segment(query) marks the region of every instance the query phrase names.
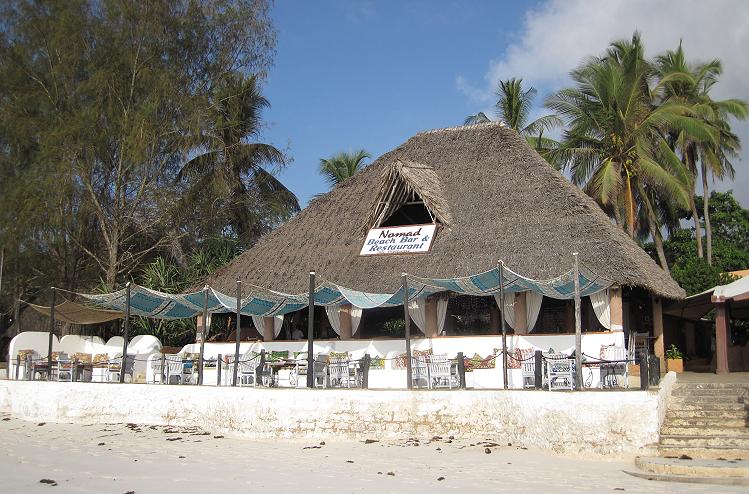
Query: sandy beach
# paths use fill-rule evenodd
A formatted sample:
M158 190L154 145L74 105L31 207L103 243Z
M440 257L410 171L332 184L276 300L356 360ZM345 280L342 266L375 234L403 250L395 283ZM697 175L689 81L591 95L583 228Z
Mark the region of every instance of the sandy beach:
M195 428L122 424L63 424L26 422L4 414L0 422L3 460L0 464L1 491L8 494L44 492L97 493L152 493L257 492L396 493L405 492L422 493L468 491L473 493L520 492L592 492L621 491L633 493L710 492L743 492L741 488L656 482L634 478L621 471L634 468L631 462L594 459L566 458L543 452L492 442L491 438L415 438L405 441L340 441L255 441L226 437Z

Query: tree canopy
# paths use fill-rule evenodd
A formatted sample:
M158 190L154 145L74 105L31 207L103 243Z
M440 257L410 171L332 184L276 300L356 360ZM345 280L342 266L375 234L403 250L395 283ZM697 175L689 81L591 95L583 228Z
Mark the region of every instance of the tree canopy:
M284 157L271 146L254 142L261 137L262 81L274 58L276 38L267 0L166 0L158 2L71 0L66 2L14 0L1 4L0 43L0 246L4 247L6 271L0 309L7 313L15 300L52 285L74 290L101 285L112 290L159 256L186 258L217 233L245 246L298 209L296 198L272 175ZM214 169L193 170L189 180L176 180L180 172L196 161L208 162L210 156ZM216 169L229 170L222 188L205 185L216 177ZM208 203L228 211L226 215L213 215Z

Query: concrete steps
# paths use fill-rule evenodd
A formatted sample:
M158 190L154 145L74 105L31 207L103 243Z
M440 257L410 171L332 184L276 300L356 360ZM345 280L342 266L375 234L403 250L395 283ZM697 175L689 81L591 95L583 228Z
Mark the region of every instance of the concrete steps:
M694 459L716 459L739 460L744 460L749 459L749 450L740 448L722 447L711 447L707 448L672 446L661 445L657 448L661 457L679 458L685 456Z
M749 419L743 418L729 419L731 418L716 418L712 417L690 418L676 418L670 417L663 425L662 430L666 427L675 427L679 426L688 428L697 427L713 428L717 427L736 428L749 427Z
M703 409L685 410L680 410L669 410L666 415L666 422L670 419L728 419L739 420L746 417L747 415L746 411L740 410L707 410Z
M749 485L749 384L705 383L677 383L673 388L664 422L661 427L658 449L660 457L637 457L635 464L639 470L626 473L653 480L704 483L714 483L726 485Z
M670 423L661 427L661 432L662 437L675 436L710 437L719 437L723 436L728 437L749 438L749 429L742 424L738 426L728 426L724 423L718 422L710 425L694 426L675 425Z
M637 457L635 460L635 465L642 470L653 473L684 475L688 475L692 474L709 477L714 476L745 477L749 476L749 460L734 461L736 460L696 459L691 460L675 458L649 457Z
M705 402L701 402L697 400L693 400L688 402L683 402L669 403L669 412L680 410L694 410L717 411L732 411L745 413L749 411L749 407L747 404L735 402L718 402L711 400Z
M695 483L706 483L739 486L749 486L749 461L717 460L692 460L673 458L645 457L636 457L635 464L640 471L634 472L627 471L628 474L651 480L658 480Z
M727 447L739 449L746 449L749 453L749 436L736 437L735 435L697 435L677 434L669 435L661 434L660 445L667 446L692 447L702 448L719 447Z

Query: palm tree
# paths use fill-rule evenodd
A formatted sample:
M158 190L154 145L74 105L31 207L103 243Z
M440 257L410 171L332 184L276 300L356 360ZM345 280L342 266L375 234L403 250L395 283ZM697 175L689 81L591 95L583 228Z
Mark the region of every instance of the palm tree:
M464 121L464 125L473 125L491 122L492 120L483 112L478 112L477 114L466 117Z
M498 99L495 105L497 117L524 137L537 152L546 158L549 151L557 147L558 143L552 139L543 136L544 132L563 125L562 119L555 115L545 115L531 122L528 122L537 91L532 87L524 91L522 85L522 79L511 78L498 83L496 94ZM469 116L464 120L464 125L468 125L484 123L492 121L482 111L474 115Z
M747 103L741 100L735 99L715 101L710 98L709 93L722 71L721 62L716 59L709 62L692 66L687 63L682 44L677 48L655 58L655 63L660 77L669 79L674 73L681 76L664 84L664 96L669 99L691 105L701 120L714 129L716 140L698 140L682 132L675 133L670 137L674 147L678 149L692 176L692 185L690 189L690 208L694 223L698 257L703 258L702 231L695 200L695 190L698 173L697 162L699 158L703 189L703 213L705 224L708 263L712 265L712 230L710 225L709 208L708 173L721 178L725 176L733 177L734 170L729 158L737 157L740 147L740 142L737 136L732 133L728 121L729 117L744 119L747 115Z
M713 135L694 117L690 106L668 101L655 105L662 92L662 84L678 77L674 74L654 85L654 71L644 58L644 50L638 33L629 41L613 42L603 58L593 58L571 74L576 87L561 90L547 100L546 105L567 121L568 125L559 148L551 151L552 157L570 168L572 179L599 203L633 239L638 227L638 216L644 219L655 244L661 266L668 272L656 201L669 201L686 208L688 204L688 188L691 184L689 174L664 137L665 130L683 131L707 141Z
M330 187L333 187L343 182L365 167L364 160L370 158L370 155L363 149L353 153L349 153L343 152L336 154L330 158L320 160L320 173L324 176Z
M178 179L184 179L191 185L186 198L193 201L206 194L220 204L217 209L225 211L229 226L244 247L252 245L261 235L300 210L297 197L264 167L270 165L285 166L285 158L282 152L270 144L251 142L259 137L262 125L261 112L270 105L260 92L258 80L255 76L245 77L239 74L234 74L226 79L214 92L208 109L207 124L195 136L188 136L186 146L189 152L203 151L185 163L179 172Z

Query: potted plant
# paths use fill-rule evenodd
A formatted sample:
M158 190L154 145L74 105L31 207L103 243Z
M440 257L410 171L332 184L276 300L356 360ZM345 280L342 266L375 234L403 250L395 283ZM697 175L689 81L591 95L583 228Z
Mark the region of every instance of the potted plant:
M677 345L673 344L666 350L666 363L667 371L673 371L677 373L683 373L683 355L676 346Z

